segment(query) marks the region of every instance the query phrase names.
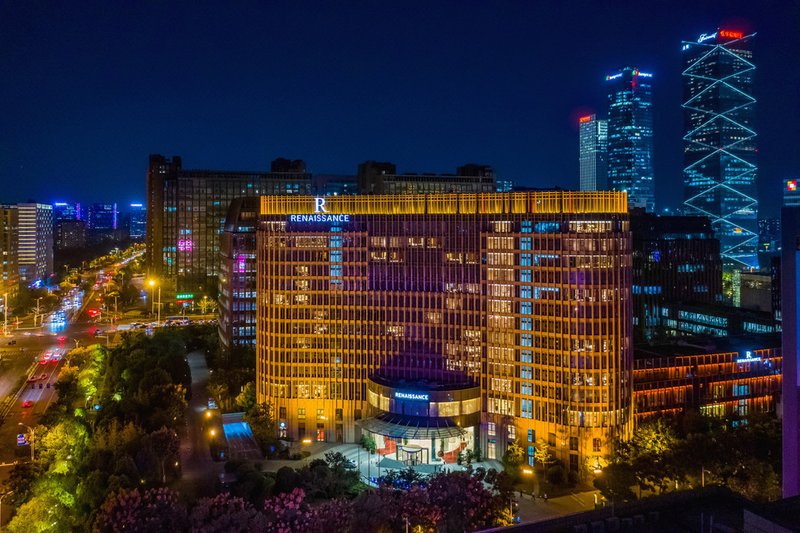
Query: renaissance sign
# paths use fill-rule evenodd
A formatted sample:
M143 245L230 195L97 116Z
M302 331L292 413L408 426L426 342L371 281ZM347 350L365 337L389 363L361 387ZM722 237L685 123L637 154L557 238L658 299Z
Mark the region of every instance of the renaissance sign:
M397 399L411 400L418 401L429 401L429 395L422 393L415 393L395 391L394 396Z

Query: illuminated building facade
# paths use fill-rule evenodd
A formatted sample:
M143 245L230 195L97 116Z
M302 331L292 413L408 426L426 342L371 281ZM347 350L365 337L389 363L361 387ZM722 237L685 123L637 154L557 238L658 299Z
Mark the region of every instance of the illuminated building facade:
M512 440L523 442L532 465L536 443L546 441L567 467L580 472L587 460L609 454L613 437L627 437L632 429L631 258L626 194L618 192L560 192L332 197L262 197L257 239L257 397L272 406L282 437L356 443L365 432L373 436L381 453L405 462L455 462L459 453L480 445L483 457L500 459Z
M53 218L54 222L73 220L82 220L81 203L54 202L53 205Z
M800 206L800 190L798 190L798 179L788 179L784 180L783 195L783 207L789 207Z
M130 203L127 215L127 220L128 234L131 239L138 240L144 239L146 235L146 219L147 211L145 207L142 203Z
M714 343L706 347L690 345L668 345L636 349L634 363L634 389L635 413L637 420L666 415L673 416L691 409L703 414L719 418L731 418L733 426L746 422L747 417L755 413L775 412L782 385L782 360L779 336L748 336L740 338L716 339Z
M496 176L492 168L485 165L467 164L457 168L456 174L409 173L403 174L398 174L396 165L388 162L367 161L359 165L357 177L359 194L427 194L450 193L491 193L497 190Z
M53 210L51 205L34 203L22 203L17 205L18 213L18 261L20 281L27 284L43 281L53 272Z
M753 124L756 100L753 95L753 81L755 70L751 45L755 34L745 35L741 32L729 30L719 30L712 34L704 34L695 42L684 42L682 47L684 60L683 80L684 138L684 205L687 213L711 217L716 236L720 239L723 259L728 269L758 268L757 254L758 236L757 221L758 203L757 190L756 135Z
M54 228L54 241L55 249L59 251L71 249L81 248L86 246L86 230L85 223L81 220L62 220L56 222Z
M18 244L18 210L16 205L0 205L0 297L15 300L19 287ZM5 312L7 303L4 298L3 302L3 312Z
M629 204L633 207L642 207L651 212L655 210L655 188L653 162L653 149L652 74L633 68L627 67L606 76L609 102L608 122L607 163L608 183L613 190L628 192Z
M608 190L607 172L607 142L608 138L607 121L598 119L595 114L579 117L579 157L580 191Z
M266 194L310 194L312 190L311 174L307 173L303 162L278 159L273 162L270 172L245 172L183 169L180 157L166 158L160 155L151 155L147 175L147 227L146 252L148 273L161 279L180 293L216 295L220 262L220 238L231 201L235 198Z
M661 216L646 212L642 209L632 209L631 214L631 227L633 247L633 309L634 338L637 342L646 341L666 334L663 310L666 304L676 304L680 302L699 304L713 304L722 300L722 265L718 240L715 238L708 217L678 216Z
M218 326L221 342L226 351L235 346L254 346L256 338L256 228L260 205L258 197L248 197L232 200L221 237L221 255L219 281L218 314Z

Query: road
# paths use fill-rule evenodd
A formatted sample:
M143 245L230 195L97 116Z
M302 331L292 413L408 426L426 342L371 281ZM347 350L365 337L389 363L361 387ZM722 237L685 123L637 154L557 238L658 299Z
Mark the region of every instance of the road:
M206 386L209 374L205 356L202 352L195 351L187 355L187 359L191 374L191 399L186 411L187 431L181 440L180 453L182 468L182 476L179 485L182 493L197 497L214 495L219 474L224 470L224 463L213 461L210 454L209 441L204 431L203 418L207 405L207 397Z

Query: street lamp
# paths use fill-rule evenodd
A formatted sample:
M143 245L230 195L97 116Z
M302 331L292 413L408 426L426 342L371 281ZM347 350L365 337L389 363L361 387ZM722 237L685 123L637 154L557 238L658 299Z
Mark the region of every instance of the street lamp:
M31 462L33 463L35 459L35 430L31 427L27 425L20 422L19 421L18 426L23 426L29 430L31 434Z
M160 320L161 298L161 286L162 285L158 284L158 288L157 319L156 323L157 327L160 325ZM155 279L150 279L148 282L152 290L151 291L152 304L155 304L155 287L157 283ZM152 314L152 306L151 308L151 316Z

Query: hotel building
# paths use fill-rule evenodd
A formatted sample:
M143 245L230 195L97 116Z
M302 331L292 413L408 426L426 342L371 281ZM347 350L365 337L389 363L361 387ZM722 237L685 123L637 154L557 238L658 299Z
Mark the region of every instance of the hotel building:
M479 446L484 457L500 459L513 439L524 444L531 465L537 444L545 441L567 468L581 473L592 458L608 455L613 437L628 437L633 425L631 319L631 241L625 192L536 192L515 193L328 197L262 196L257 234L257 397L272 406L281 437L336 442L356 442L365 434L373 435L380 453L409 464L455 462L459 453Z
M675 416L691 408L704 415L720 418L729 418L734 426L747 419L750 414L775 412L782 385L782 360L779 335L748 335L742 337L707 339L701 344L686 343L636 348L634 363L634 389L635 413L637 421L659 416Z
M468 164L458 167L455 174L413 173L398 174L396 165L388 162L367 161L359 165L357 174L358 188L360 194L427 194L450 193L489 193L497 191L496 175L490 166L475 164Z

